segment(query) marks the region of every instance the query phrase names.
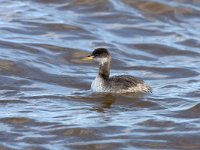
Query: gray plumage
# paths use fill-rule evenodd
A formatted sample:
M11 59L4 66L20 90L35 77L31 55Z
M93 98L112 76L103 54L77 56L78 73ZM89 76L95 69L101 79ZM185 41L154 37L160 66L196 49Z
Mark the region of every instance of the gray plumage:
M139 78L128 75L120 75L118 76L113 76L109 78L109 79L104 81L104 87L106 87L105 90L111 92L118 93L135 92L150 92L151 90L151 88L145 84L143 80L139 79Z

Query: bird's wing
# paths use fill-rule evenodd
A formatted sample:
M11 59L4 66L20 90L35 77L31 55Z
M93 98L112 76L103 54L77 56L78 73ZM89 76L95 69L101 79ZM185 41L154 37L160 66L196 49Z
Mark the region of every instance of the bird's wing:
M144 84L143 80L140 79L132 76L126 75L122 75L118 76L114 76L109 79L109 82L111 86L118 87L120 89L127 89L131 87L137 86L139 84Z

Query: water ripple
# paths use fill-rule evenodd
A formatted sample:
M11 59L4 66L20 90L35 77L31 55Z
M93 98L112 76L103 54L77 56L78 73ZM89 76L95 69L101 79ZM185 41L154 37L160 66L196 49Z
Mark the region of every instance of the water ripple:
M0 130L0 149L36 149L47 150L60 149L199 149L199 129L200 105L199 101L200 81L199 75L200 55L199 51L200 43L199 36L200 32L199 27L200 4L198 0L133 0L104 0L100 1L90 0L78 0L70 1L60 0L10 1L2 0L0 8L0 56L0 127L4 130ZM112 54L111 75L127 74L139 77L152 86L153 92L147 95L125 94L103 94L93 93L90 89L90 84L97 74L99 64L83 62L81 58L91 53L93 49L98 47L107 47Z

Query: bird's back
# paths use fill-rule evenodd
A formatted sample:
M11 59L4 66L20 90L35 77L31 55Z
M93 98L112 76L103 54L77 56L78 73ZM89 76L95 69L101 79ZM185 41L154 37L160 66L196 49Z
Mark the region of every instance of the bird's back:
M144 83L144 81L138 78L128 75L121 75L119 76L114 76L109 78L107 84L108 82L107 87L111 92L120 93L137 92L150 92L151 90L151 88L147 85Z

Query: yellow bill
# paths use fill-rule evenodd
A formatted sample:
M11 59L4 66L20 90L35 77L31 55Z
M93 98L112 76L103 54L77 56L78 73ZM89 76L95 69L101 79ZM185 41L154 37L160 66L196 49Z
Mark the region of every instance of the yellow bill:
M82 60L93 60L94 58L94 56L88 56L81 59Z

